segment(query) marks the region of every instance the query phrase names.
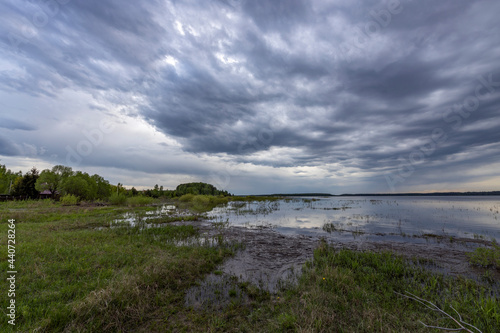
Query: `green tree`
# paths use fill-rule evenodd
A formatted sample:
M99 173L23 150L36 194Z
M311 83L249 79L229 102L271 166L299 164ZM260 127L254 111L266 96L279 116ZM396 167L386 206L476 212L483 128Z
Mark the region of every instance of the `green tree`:
M23 177L21 171L17 174L13 173L0 164L0 193L5 192L8 188L7 184L13 183L13 195L18 195L27 196L31 198L37 198L41 191L49 190L53 195L57 190L63 195L71 194L78 197L83 200L105 199L109 197L113 188L106 179L96 174L91 176L87 173L80 171L73 171L71 167L67 167L62 165L57 165L50 169L43 170L40 175L35 167ZM119 188L120 192L125 191L119 183Z
M7 170L5 166L6 165L0 165L0 194L2 194L6 193L10 184L8 184L7 175Z
M17 179L14 184L12 194L16 196L26 196L32 199L38 198L39 192L35 187L36 182L39 177L39 172L34 166L31 170L22 177Z
M138 195L138 193L137 188L136 190L134 186L133 188L132 186L131 191L132 196L134 196Z
M35 184L35 188L40 192L42 192L46 190L50 191L51 195L54 195L57 190L58 190L60 182L60 176L52 171L48 169L41 171L40 175Z
M62 165L56 165L51 170L47 169L42 171L38 180L35 186L37 190L41 192L45 190L49 190L52 195L57 191L61 190L62 181L75 174L74 173L71 167L67 167Z
M61 185L61 189L64 195L71 194L76 196L84 200L88 199L91 195L91 190L85 178L80 175L76 174L68 177L62 181Z
M13 172L9 169L7 169L5 165L0 165L0 194L9 194L12 186L17 181L15 180L22 177L22 172L15 173Z
M225 195L223 196L231 195L226 191L220 191L214 186L210 184L199 182L191 183L181 184L177 186L176 191L176 196L181 196L185 194L191 194L198 195L196 194L211 195Z
M77 171L75 175L83 179L84 179L87 184L88 188L88 192L86 197L82 197L86 200L92 200L97 199L98 186L97 185L96 181L87 173L79 171Z
M108 198L111 194L111 186L107 180L106 180L102 177L96 174L91 177L92 181L96 184L96 191L94 200L95 199L104 199Z
M154 187L154 188L151 192L151 197L156 198L158 198L159 197L161 193L160 194L160 189L157 183Z
M57 165L52 168L52 172L56 173L60 178L61 180L73 175L74 173L71 167L69 167L61 165Z

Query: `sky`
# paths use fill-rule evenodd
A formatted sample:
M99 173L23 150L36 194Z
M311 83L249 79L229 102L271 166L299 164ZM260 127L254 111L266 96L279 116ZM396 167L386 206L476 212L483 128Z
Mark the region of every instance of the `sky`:
M150 188L157 184L171 190L181 183L202 181L236 194L297 193L311 192L340 193L372 193L500 190L500 1L425 0L349 1L331 0L231 0L181 1L58 0L42 1L5 0L0 2L0 161L13 171L27 171L34 166L41 170L60 164L93 174L99 174L114 184L120 182L127 187Z

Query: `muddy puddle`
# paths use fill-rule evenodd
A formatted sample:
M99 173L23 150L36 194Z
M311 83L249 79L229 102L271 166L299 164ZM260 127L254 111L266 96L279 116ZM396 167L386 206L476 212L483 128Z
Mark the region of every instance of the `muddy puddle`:
M229 302L248 302L248 288L256 288L275 293L283 286L290 283L295 283L300 274L301 268L304 263L312 258L314 248L318 245L319 239L305 236L286 236L270 229L264 228L260 229L239 227L228 227L223 230L218 229L215 233L222 233L226 242L242 244L244 246L233 257L229 258L216 270L216 274L212 273L202 282L188 291L185 298L186 306L199 307L222 307ZM205 235L213 233L209 225L204 225Z
M450 201L412 201L405 199L400 201L380 200L295 199L270 202L248 203L236 203L215 209L208 214L208 219L200 221L189 221L190 212L179 210L173 206L163 206L145 215L127 215L111 223L109 227L122 226L153 228L168 225L192 224L201 231L199 237L180 241L175 245L182 246L186 245L215 246L233 244L241 244L234 256L228 259L215 271L187 292L184 304L196 308L217 307L222 308L230 302L248 302L248 294L260 289L277 294L282 286L295 283L305 262L312 259L314 250L322 238L335 248L363 251L390 251L405 257L415 264L435 272L450 275L460 275L482 282L485 271L469 264L467 254L478 247L491 245L492 241L499 238L498 215L499 203L494 200L475 200L472 206L470 202ZM156 223L157 219L174 217L180 220L161 224ZM489 271L490 278L500 281L500 273ZM457 223L448 216L456 217L462 214ZM439 219L445 223L431 223ZM422 210L433 208L429 213ZM424 220L433 217L430 222Z
M225 241L244 244L244 248L238 251L235 256L226 260L217 270L217 274L211 274L203 281L188 291L185 300L186 305L196 308L217 307L223 307L230 302L248 302L246 287L241 289L241 283L247 283L258 288L277 294L282 286L295 283L300 275L302 265L313 258L313 252L323 237L316 235L285 235L272 228L250 228L231 226L221 230L214 230L209 224L205 223L200 227L205 235L223 234ZM438 241L435 239L419 244L401 241L397 242L387 241L374 241L352 237L350 241L342 237L336 238L329 236L326 240L333 247L339 249L350 249L360 251L390 251L405 257L414 264L438 273L450 275L459 275L481 281L485 271L472 266L468 262L467 253L479 246L485 246L491 242L484 240L456 239L452 242L443 240ZM500 275L496 271L494 279L500 280Z
M180 209L174 205L161 205L154 210L143 212L142 213L130 212L124 213L122 217L113 220L105 227L98 227L95 229L100 230L108 228L115 228L126 227L143 229L156 228L160 228L169 224L171 225L176 221L182 222L185 220L191 220L194 216L186 209Z

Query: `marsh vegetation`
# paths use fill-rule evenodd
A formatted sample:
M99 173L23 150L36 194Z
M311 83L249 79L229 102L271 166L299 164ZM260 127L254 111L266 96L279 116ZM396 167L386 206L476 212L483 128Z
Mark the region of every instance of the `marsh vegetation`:
M121 205L68 205L50 200L0 202L2 233L6 234L6 219L16 219L18 277L17 285L18 315L15 332L57 332L70 331L91 332L142 331L155 332L176 331L264 331L268 332L291 331L423 332L428 331L419 321L432 325L455 328L455 323L417 302L399 295L407 292L437 304L440 308L456 316L452 308L457 310L465 321L485 332L500 331L500 310L497 281L493 272L498 269L498 246L483 246L470 256L473 263L487 267L484 279L471 279L432 272L423 267L429 262L424 258L409 258L387 252L357 251L330 246L328 239L320 241L305 265L295 271L295 283L282 283L273 290L229 274L222 269L224 262L245 250L245 238L230 238L234 223L230 218L209 218L213 211L223 207L243 210L254 204L259 206L258 214L267 215L277 212L283 199L268 201L255 201L250 197L239 201L217 196L187 194L175 199L128 199ZM270 231L248 229L247 238L256 233L263 239L270 238L270 256L281 257L279 252L293 249L286 237ZM209 284L213 295L205 299L202 306L193 301L194 289ZM4 237L0 241L2 271L7 271L6 241ZM316 209L317 200L303 203ZM354 202L347 202L344 207L352 207ZM6 307L6 300L2 297L1 306Z

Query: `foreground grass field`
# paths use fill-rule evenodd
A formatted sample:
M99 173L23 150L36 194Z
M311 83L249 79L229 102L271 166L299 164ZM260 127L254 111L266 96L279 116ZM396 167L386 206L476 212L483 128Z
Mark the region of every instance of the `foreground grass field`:
M66 206L51 202L34 201L0 203L1 235L0 250L2 282L8 269L7 256L7 219L16 219L16 327L10 326L4 313L0 326L4 332L164 332L172 331L217 332L223 331L266 332L429 332L421 323L458 329L455 322L415 301L399 295L407 292L432 302L458 319L452 307L462 315L463 321L475 326L484 332L500 332L500 304L492 285L480 285L467 279L454 279L432 274L391 254L360 253L351 251L335 251L324 242L315 251L313 261L305 265L297 286L290 286L276 294L270 294L246 283L235 282L235 287L248 297L244 300L230 293L230 299L224 307L214 304L203 309L195 309L184 304L185 293L236 251L239 246L222 241L210 246L204 241L189 243L179 241L198 237L198 230L192 225L172 225L173 217L160 219L154 222L165 222L164 227L141 230L139 226L109 228L111 222L128 211L143 215L156 207L100 207ZM1 296L1 308L6 312L8 298ZM1 293L6 294L8 287L4 281Z

